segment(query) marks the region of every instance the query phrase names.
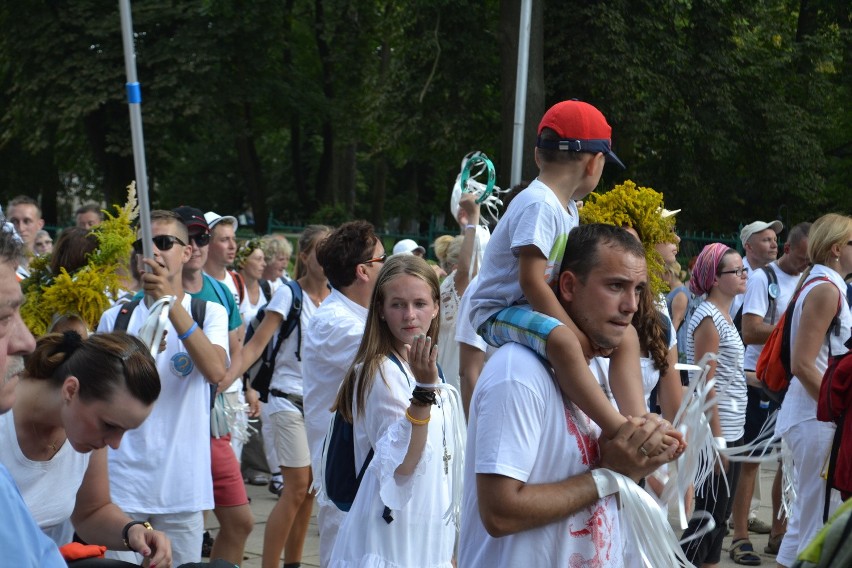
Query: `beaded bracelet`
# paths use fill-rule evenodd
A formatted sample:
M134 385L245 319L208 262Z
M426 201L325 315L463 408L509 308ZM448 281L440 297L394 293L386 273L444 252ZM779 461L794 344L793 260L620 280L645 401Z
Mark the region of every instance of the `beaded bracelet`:
M406 410L405 417L410 422L414 425L427 425L431 418L431 416L425 419L417 419L411 416L407 408Z
M423 389L416 386L412 393L412 399L415 399L425 405L437 405L437 399L435 391L431 389Z

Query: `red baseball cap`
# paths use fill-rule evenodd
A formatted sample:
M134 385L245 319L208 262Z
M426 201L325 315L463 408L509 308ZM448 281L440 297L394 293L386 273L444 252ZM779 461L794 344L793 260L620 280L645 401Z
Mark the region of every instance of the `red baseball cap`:
M537 146L539 148L578 152L603 153L607 161L625 168L624 165L611 149L611 128L603 114L595 107L587 103L573 99L560 102L548 109L539 124ZM545 127L554 131L561 138L558 140L542 140L540 134Z

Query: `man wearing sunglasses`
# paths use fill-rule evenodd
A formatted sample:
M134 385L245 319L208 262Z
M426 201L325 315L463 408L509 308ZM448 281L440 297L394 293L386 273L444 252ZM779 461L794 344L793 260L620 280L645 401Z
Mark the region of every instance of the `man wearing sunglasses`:
M162 388L161 394L150 416L141 427L126 434L120 448L108 451L112 499L135 520L150 522L168 535L171 541L175 566L200 560L203 521L202 512L214 507L210 451L210 394L208 383L217 384L225 374L228 361L227 314L220 304L206 302L204 322L194 322L191 313L191 297L183 290L182 271L192 254L187 229L178 215L170 211L152 211L153 258L140 258L141 279L146 298L129 314L126 331L136 335L148 319L149 307L154 300L168 296L176 297L169 310L164 349L156 357ZM123 305L117 305L103 314L98 327L99 332L112 331ZM137 560L133 553L109 553L130 562ZM137 252L142 250L141 239L133 244Z
M375 234L373 226L365 221L353 221L342 225L328 236L317 248L317 259L322 266L333 289L331 294L319 307L304 332L301 354L303 376L311 379L303 381L304 413L314 477L318 482L323 443L332 415L329 411L346 372L353 361L364 331L369 304L377 277L387 256L381 241ZM320 535L320 566L327 566L337 533L344 514L334 504L319 504L317 518Z
M231 447L230 436L214 436L211 431L211 457L214 488L214 512L221 527L214 542L206 531L203 540L210 545L210 557L228 560L236 564L241 563L246 541L253 528L253 518L241 473L238 459ZM228 340L231 365L239 365L245 328L232 293L225 285L203 272L208 256L210 237L209 225L203 213L198 209L185 205L172 210L179 215L187 229L191 252L190 259L184 266L182 276L184 290L192 296L222 305L228 313ZM259 415L259 403L256 391L249 388L246 396L252 408L251 416ZM230 384L220 383L218 391L230 392ZM233 386L237 394L242 388L242 380Z

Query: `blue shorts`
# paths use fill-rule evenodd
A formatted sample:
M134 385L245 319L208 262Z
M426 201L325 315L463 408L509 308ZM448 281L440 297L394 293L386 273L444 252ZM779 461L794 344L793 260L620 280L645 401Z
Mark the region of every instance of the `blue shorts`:
M478 328L477 333L491 346L498 347L511 342L523 345L531 349L546 360L547 356L546 349L547 338L554 329L564 324L557 319L535 311L528 305L518 305L505 308L490 317Z

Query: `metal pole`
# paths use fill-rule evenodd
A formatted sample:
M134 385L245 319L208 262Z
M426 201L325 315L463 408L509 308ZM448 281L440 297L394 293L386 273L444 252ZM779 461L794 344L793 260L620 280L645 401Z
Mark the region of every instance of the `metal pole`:
M153 258L152 234L150 220L150 211L141 110L141 92L140 85L137 79L131 10L129 0L119 0L124 55L127 79L126 88L129 108L132 143L136 181L137 197L139 205L139 223L143 248L143 254L145 258Z
M532 0L522 0L521 7L518 43L518 57L516 83L516 93L512 150L512 160L510 180L512 187L521 181L522 169L524 133L528 75L529 46L531 23Z

